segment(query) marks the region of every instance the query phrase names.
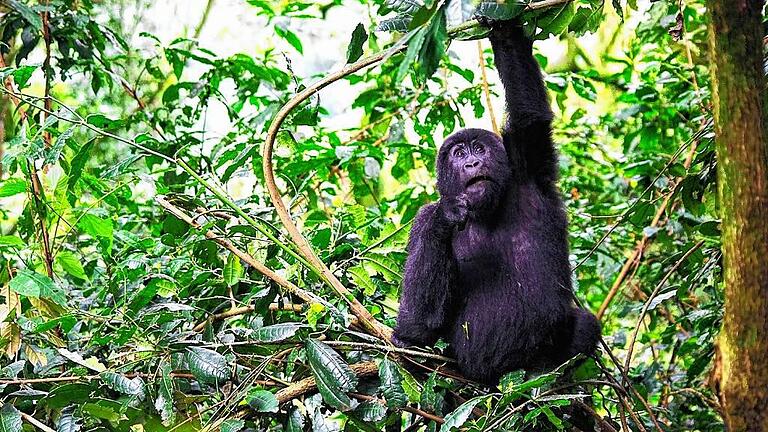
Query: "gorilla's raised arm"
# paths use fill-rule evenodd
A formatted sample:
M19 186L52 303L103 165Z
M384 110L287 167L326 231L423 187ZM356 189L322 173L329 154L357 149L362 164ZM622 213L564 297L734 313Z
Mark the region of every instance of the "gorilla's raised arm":
M451 240L453 227L464 222L467 216L466 203L456 199L443 199L440 203L427 205L420 210L415 220L410 236L399 312L393 342L398 346L415 345L433 345L441 335L450 309L451 296L456 277L456 263L452 251Z
M557 157L551 137L551 123L553 116L548 100L539 65L532 53L532 41L523 34L522 28L509 21L494 23L489 38L493 48L496 66L505 90L507 117L502 134L504 142L513 170L518 170L515 175L534 180L541 185L550 185L557 179Z

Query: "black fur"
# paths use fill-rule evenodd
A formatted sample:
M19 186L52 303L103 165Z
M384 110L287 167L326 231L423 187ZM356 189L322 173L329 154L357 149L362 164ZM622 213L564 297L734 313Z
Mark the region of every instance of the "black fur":
M504 373L517 369L540 370L554 367L579 353L592 354L600 334L599 322L593 314L574 305L568 256L566 214L557 187L557 154L551 138L552 115L539 67L532 54L532 44L519 27L503 22L495 24L490 36L498 71L505 88L507 119L502 136L480 129L466 129L451 135L440 148L437 163L440 201L422 207L411 231L398 323L393 340L398 345L432 345L441 336L448 341L463 373L468 377L494 385Z

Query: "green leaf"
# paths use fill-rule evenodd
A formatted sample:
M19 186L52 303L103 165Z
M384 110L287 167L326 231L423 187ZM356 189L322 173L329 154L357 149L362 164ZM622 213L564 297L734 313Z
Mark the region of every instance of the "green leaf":
M253 334L253 340L260 342L274 342L287 339L293 336L301 327L301 323L290 322L288 323L281 323L259 328Z
M9 247L20 248L25 246L25 243L19 237L10 235L8 236L0 236L0 247Z
M187 349L186 356L190 371L199 381L218 385L230 378L230 369L224 356L212 350L196 347L191 347Z
M524 10L527 2L515 1L483 0L478 2L477 8L475 14L497 20L508 20L516 17Z
M43 28L42 19L40 15L31 8L25 4L19 1L15 0L9 0L8 3L12 9L18 13L30 24L39 32L42 32Z
M169 426L175 424L175 414L173 394L173 382L170 375L171 369L170 364L163 362L160 367L161 376L158 385L157 397L154 403L154 407L160 415L164 425Z
M22 432L22 424L21 413L13 406L6 402L0 410L0 432Z
M273 393L266 390L258 389L250 391L246 398L247 402L251 408L258 412L266 412L277 413L279 406L279 402Z
M406 37L409 38L408 43L408 48L398 70L395 80L397 82L401 82L412 69L411 67L416 60L417 57L425 40L426 34L426 28L419 28Z
M363 264L368 271L382 275L388 282L399 282L401 278L399 268L394 259L384 255L374 254L370 254L366 256Z
M78 221L77 226L94 238L102 238L111 240L113 236L113 225L111 220L101 218L91 214L86 214Z
M621 18L623 22L623 11L620 0L612 0L612 4L618 15L621 17Z
M377 31L400 32L407 32L411 21L414 18L410 15L402 14L395 17L383 20L377 25Z
M102 381L111 389L126 395L136 396L140 399L144 399L145 395L145 386L144 382L139 376L132 379L127 378L123 375L109 371L105 371L100 374Z
M225 283L229 286L233 286L237 284L242 279L243 273L243 267L239 257L231 252L227 259L227 261L223 270L223 275Z
M362 403L355 408L353 412L355 416L366 422L377 422L381 420L386 416L387 408L381 401L375 400L370 400Z
M329 405L342 411L346 411L352 408L352 402L345 393L354 390L357 384L357 377L338 353L323 343L310 338L306 343L307 358L311 369L315 377L318 388L323 398Z
M361 57L363 53L363 44L368 38L367 32L366 32L364 27L361 23L357 25L352 34L350 42L347 49L347 63L353 63Z
M385 3L386 7L397 12L404 13L412 16L415 12L419 10L425 3L421 0L386 0Z
M573 2L567 2L562 5L546 10L539 18L537 25L545 31L535 37L538 39L544 39L549 35L559 35L567 30L576 13Z
M472 411L479 402L489 397L490 396L484 395L483 396L479 396L469 400L461 405L448 415L445 418L445 423L442 425L441 430L448 432L454 428L458 428L464 425Z
M105 129L113 129L121 125L122 121L118 120L114 120L107 117L101 114L92 114L86 117L86 122L98 128Z
M12 178L0 183L0 198L7 197L22 193L26 193L27 189L27 182L23 179L16 178Z
M245 424L244 420L228 419L221 424L220 429L221 432L238 432L244 428Z
M285 432L302 432L304 429L304 416L298 408L291 409L286 422L285 428Z
M425 39L424 43L419 54L419 75L424 83L436 72L446 49L447 34L445 14L441 10L430 23Z
M39 68L35 66L22 66L14 70L12 74L14 81L19 89L23 89L26 87L29 80L35 71Z
M403 390L408 397L408 400L413 403L418 403L421 398L421 392L419 388L419 385L416 380L407 370L403 369L399 369L402 379L402 386Z
M296 49L299 53L303 54L303 49L302 44L300 40L297 35L286 28L281 27L280 25L276 25L274 28L276 34L285 40Z
M77 432L81 431L82 424L80 419L75 416L75 405L72 405L62 410L57 423L57 432Z
M16 276L9 283L10 288L17 293L28 297L41 298L47 298L62 306L66 306L66 294L56 283L47 276L24 269L18 272Z
M67 273L76 278L84 280L88 280L81 262L81 259L76 256L72 251L60 251L55 258L55 262L61 266Z
M361 288L366 296L370 296L374 294L377 288L370 276L363 266L358 265L348 269L349 276L356 285Z
M77 153L72 159L70 163L69 176L67 184L67 188L71 191L82 175L84 167L90 158L90 153L96 141L92 140L82 146Z
M407 402L408 398L403 389L402 383L403 379L397 364L386 358L379 363L379 370L380 384L379 389L382 393L386 401L388 406L396 408L404 406Z
M440 394L436 391L437 383L437 377L436 372L432 372L423 387L420 402L423 407L430 411L436 411L436 409L440 404L442 399Z

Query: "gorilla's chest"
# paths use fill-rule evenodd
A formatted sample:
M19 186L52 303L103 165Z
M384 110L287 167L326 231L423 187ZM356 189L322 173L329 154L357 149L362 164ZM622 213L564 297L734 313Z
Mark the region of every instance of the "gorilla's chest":
M468 277L474 280L492 278L507 275L513 266L514 259L512 255L514 235L506 230L500 229L493 229L480 225L469 224L463 231L457 232L454 236L452 244L453 254L457 261L459 273L463 277Z

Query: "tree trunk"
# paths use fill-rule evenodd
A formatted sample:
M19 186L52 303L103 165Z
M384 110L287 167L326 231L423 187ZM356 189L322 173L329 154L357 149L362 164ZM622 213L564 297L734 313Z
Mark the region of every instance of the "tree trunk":
M719 343L722 356L721 396L725 409L725 421L729 431L768 431L768 148L766 144L765 101L765 79L763 69L762 2L757 0L708 0L708 8L711 14L710 35L710 53L718 167L718 187L720 212L722 216L725 290L725 315Z

